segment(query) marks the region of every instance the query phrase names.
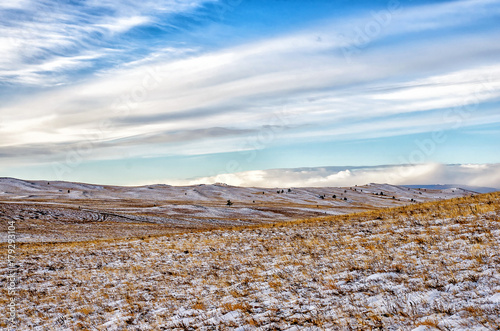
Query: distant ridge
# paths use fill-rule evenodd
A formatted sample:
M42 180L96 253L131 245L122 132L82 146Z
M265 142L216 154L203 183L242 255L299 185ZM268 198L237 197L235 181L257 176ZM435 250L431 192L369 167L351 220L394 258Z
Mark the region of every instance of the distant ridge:
M500 191L500 189L497 188L487 187L471 186L467 185L451 184L446 184L442 185L400 185L402 186L413 189L421 188L441 190L446 189L458 188L479 193L489 193L493 192Z
M109 230L112 237L120 238L149 233L164 234L188 230L213 229L287 221L353 213L415 204L475 195L475 192L459 188L435 189L413 189L401 186L374 183L349 187L281 187L271 188L243 187L220 184L180 186L157 185L137 186L112 186L58 181L36 180L28 181L12 178L0 178L0 220L16 219L24 229L22 236L15 240L32 241L47 241L94 240L100 238ZM5 232L0 237L0 242L6 242L8 238ZM43 221L43 229L37 225Z

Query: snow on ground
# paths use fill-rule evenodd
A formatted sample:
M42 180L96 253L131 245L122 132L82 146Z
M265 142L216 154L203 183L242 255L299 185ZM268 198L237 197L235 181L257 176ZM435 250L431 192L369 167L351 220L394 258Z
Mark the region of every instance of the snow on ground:
M342 203L340 199L346 197L352 201L365 200L384 203L383 201L393 196L404 199L413 198L423 201L431 199L444 199L467 195L474 192L458 189L433 190L421 189L411 189L400 186L384 184L370 184L365 186L345 188L289 188L285 187L272 189L262 188L237 187L218 184L211 185L181 186L155 185L136 187L105 186L66 182L31 181L31 182L10 178L0 178L0 192L3 199L29 198L33 199L60 200L97 199L135 199L172 202L177 201L204 202L211 201L224 202L228 199L243 203L278 201L302 204L306 202L314 204L338 205ZM384 192L385 197L372 195ZM337 199L332 199L333 195L337 195ZM324 196L325 200L319 197Z
M278 188L272 189L236 187L221 184L180 187L157 185L133 187L103 186L79 183L39 181L25 181L9 178L0 178L0 219L14 219L19 221L20 241L60 241L87 240L104 237L98 233L103 222L114 223L117 227L121 227L120 222L161 224L160 233L177 229L204 229L222 226L237 226L247 224L257 224L322 216L344 214L369 210L471 195L473 192L456 189L437 190L413 189L385 184L372 184L361 186L338 188ZM65 230L64 235L58 235L57 228L71 225L74 230ZM128 226L125 232L115 231L115 237L126 237L130 235ZM39 234L42 220L48 233ZM0 240L6 240L5 236L0 236ZM228 205L228 199L233 204Z
M344 215L299 222L276 223L252 228L230 229L178 234L156 238L47 244L25 244L18 247L19 283L16 299L19 319L18 329L57 330L306 330L496 330L500 324L500 193L376 211L353 215ZM1 280L2 301L7 299L4 276ZM0 326L5 327L5 319Z

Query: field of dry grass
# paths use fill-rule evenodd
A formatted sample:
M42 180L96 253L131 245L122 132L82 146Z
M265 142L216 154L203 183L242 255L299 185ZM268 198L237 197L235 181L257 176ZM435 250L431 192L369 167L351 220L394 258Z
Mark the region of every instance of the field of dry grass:
M371 184L357 187L303 188L276 189L239 187L220 184L179 187L163 185L132 187L106 186L66 182L26 181L10 178L0 178L0 221L16 220L17 242L70 242L113 238L117 239L152 235L156 236L188 231L226 228L245 225L255 225L310 218L320 216L346 214L383 208L401 206L418 202L427 202L471 195L473 192L457 188L440 190L415 189L385 184ZM7 242L7 235L4 231L0 236L0 242ZM226 204L229 199L233 205Z
M500 320L500 193L488 194L341 216L332 216L301 221L170 235L159 237L65 243L28 243L18 245L16 255L19 280L16 298L19 329L52 330L245 330L365 330L376 329L399 330L499 330ZM7 305L6 280L2 277L2 306ZM7 327L4 319L0 326Z

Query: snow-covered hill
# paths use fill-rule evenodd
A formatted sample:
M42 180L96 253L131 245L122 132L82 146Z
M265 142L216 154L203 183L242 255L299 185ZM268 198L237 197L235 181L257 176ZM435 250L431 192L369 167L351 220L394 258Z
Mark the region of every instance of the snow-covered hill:
M27 181L10 178L0 178L0 218L9 218L18 220L22 226L19 235L23 240L32 241L73 240L77 237L82 240L106 236L100 233L106 224L138 223L143 228L147 224L156 224L155 233L168 229L200 229L263 223L349 213L463 196L474 194L473 192L457 188L440 190L424 189L416 189L386 184L372 184L351 187L307 188L282 187L272 188L238 187L221 184L186 186L153 185L133 187L108 186L56 181ZM57 236L61 223L73 230L66 229L64 236ZM135 235L128 232L115 231L114 236L124 236ZM149 228L137 233L146 234L151 232ZM36 222L44 223L35 227Z

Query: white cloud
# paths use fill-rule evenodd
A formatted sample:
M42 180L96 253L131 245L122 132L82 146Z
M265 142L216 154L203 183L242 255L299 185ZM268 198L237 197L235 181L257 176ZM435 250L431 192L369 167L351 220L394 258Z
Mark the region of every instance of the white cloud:
M30 0L5 0L7 1L2 1L0 4L0 9L19 9L24 7L30 3Z
M396 165L392 166L345 168L335 167L284 169L249 171L231 174L224 174L187 180L165 181L170 184L179 185L212 184L220 182L236 186L267 187L330 187L363 185L371 183L386 183L396 185L421 185L450 184L500 188L500 164L459 165L422 164L420 165Z
M121 17L113 19L112 21L107 23L96 24L93 26L103 28L113 33L122 33L127 31L134 27L146 24L146 23L150 22L150 18L143 16L135 16L131 17Z
M16 83L27 85L52 86L66 83L71 79L61 74L55 77L48 74L50 73L63 72L67 70L72 70L84 68L92 65L92 61L104 56L102 53L89 52L74 56L65 56L67 57L58 56L52 57L46 61L42 61L36 64L28 64L19 68L9 69L0 69L0 77L9 77L9 81L11 84Z
M240 130L259 130L273 114L281 111L285 105L289 113L294 115L273 143L283 140L326 139L356 139L432 131L430 123L445 128L451 127L441 113L434 110L497 100L500 96L500 65L491 63L483 54L499 54L500 44L495 42L496 32L450 37L444 46L441 41L422 41L410 47L404 43L363 50L350 65L340 51L342 44L335 34L350 27L337 24L328 33L323 29L305 31L202 54L188 47L177 50L169 48L118 68L102 72L97 76L71 86L47 91L23 100L0 107L4 125L8 130L0 132L0 147L26 147L44 149L47 145L66 142L72 144L84 140L89 133L100 132L103 123L112 123L104 132L105 142L137 139L136 152L151 155L191 154L242 150L247 136L236 134L232 137L226 137L223 145L218 144L220 138L204 137L195 142L180 142L175 146L151 145L144 149L138 136L190 131L219 126ZM56 49L68 47L85 40L95 30L122 31L152 19L147 13L159 4L147 1L139 3L125 2L123 6L114 1L90 2L86 6L105 6L115 14L105 19L90 17L91 23L84 28L72 27L74 33L62 33L73 16L61 9L57 21L41 22L40 27L30 39L36 45L26 51L31 55L41 51L43 43ZM39 83L48 80L48 85L63 81L60 75L49 79L43 72L62 72L69 68L80 68L103 56L103 50L64 57L54 56L35 64L24 63L19 56L0 62L0 76L16 76L19 82ZM405 24L416 25L433 19L439 24L453 6L454 23L459 24L460 18L477 19L488 14L483 12L467 12L462 7L471 8L472 2L463 1L440 5L431 5L402 11L409 23L394 22L389 29L408 29ZM463 126L500 122L500 116L496 110L481 109L462 121ZM174 1L163 2L164 10L175 11L187 10L202 2L179 3ZM106 149L95 153L109 158L122 156L106 144ZM0 52L8 53L13 48L7 44ZM487 87L476 97L485 80ZM481 7L494 2L482 0ZM14 65L2 71L7 62ZM124 96L130 100L115 103ZM178 54L187 55L179 60ZM359 19L360 24L368 18Z
M0 80L7 81L11 84L52 86L67 82L65 71L78 69L85 66L89 60L85 54L96 54L93 60L113 54L111 49L129 51L127 44L113 44L117 34L123 33L135 27L153 22L158 14L179 13L189 11L210 0L197 0L186 2L180 2L173 0L151 1L87 1L74 4L41 0L31 1L10 1L0 4L0 65ZM18 9L21 13L11 14L10 9Z
M335 27L344 42L364 48L368 44L385 37L420 32L432 31L460 26L465 26L479 20L500 14L500 8L497 0L461 0L409 6L407 1L388 1L386 7L378 11L371 11L369 15L358 17L350 17L348 21L343 23L351 29L346 29Z

